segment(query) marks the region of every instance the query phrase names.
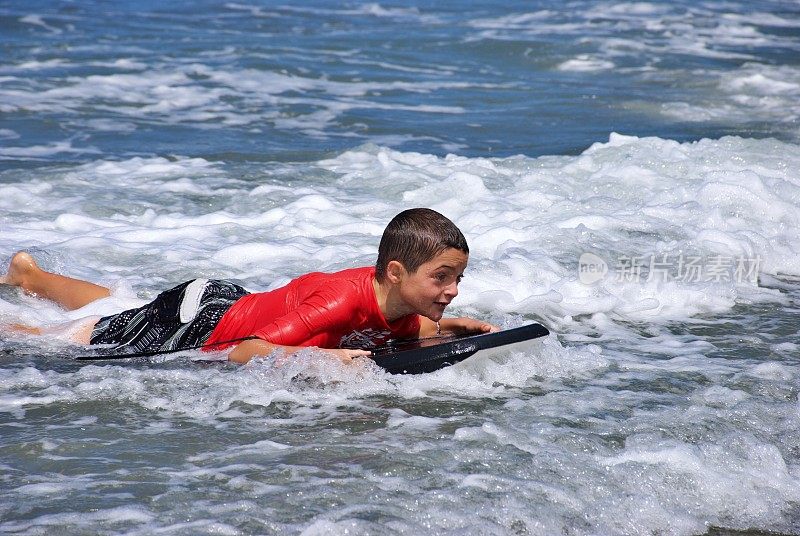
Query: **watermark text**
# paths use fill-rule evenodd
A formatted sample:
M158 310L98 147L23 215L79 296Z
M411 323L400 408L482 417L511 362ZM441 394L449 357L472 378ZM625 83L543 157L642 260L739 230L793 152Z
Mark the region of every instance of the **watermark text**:
M608 277L618 282L636 283L656 281L675 281L687 283L715 282L717 283L728 282L757 284L761 260L760 256L750 257L741 256L670 254L655 254L640 256L620 256L611 264L596 254L586 252L580 256L578 264L579 282L590 285Z

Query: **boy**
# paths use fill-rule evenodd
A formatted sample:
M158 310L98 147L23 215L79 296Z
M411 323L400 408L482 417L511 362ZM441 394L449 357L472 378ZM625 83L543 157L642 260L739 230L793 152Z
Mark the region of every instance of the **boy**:
M228 356L231 361L245 363L254 357L268 355L277 349L290 353L309 347L318 347L346 361L358 356L371 355L365 348L381 345L388 340L432 336L443 330L462 333L498 331L494 325L467 318L442 319L444 310L458 293L457 287L468 261L468 247L462 232L448 219L432 209L417 208L404 211L393 218L382 235L376 266L350 269L331 274L311 273L297 278L284 287L268 292L252 294L229 281L196 279L164 292L148 305L103 318L88 317L55 329L44 329L15 325L10 329L32 334L61 336L80 344L113 344L132 352L174 350L202 345L209 349L224 349L236 344ZM21 287L25 291L54 301L72 311L111 294L108 288L41 270L27 253L21 252L13 257L7 274L0 282Z

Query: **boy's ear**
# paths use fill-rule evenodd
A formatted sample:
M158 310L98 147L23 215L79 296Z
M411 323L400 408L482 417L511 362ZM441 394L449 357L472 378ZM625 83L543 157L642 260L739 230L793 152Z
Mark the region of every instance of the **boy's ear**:
M387 264L386 271L386 277L390 282L394 284L398 284L406 273L405 267L399 261L393 260Z

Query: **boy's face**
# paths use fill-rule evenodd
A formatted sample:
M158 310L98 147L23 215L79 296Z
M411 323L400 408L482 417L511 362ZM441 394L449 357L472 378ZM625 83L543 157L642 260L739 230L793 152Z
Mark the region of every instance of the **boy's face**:
M413 273L403 270L403 276L399 284L400 295L405 304L415 312L434 321L440 320L446 307L458 294L457 286L461 279L468 262L468 255L454 248L449 248L430 260L424 263Z

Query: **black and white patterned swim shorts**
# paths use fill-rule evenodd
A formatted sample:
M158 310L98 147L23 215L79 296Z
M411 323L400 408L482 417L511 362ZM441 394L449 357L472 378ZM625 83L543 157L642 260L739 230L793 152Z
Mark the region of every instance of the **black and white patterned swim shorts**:
M133 352L174 350L199 346L205 343L222 317L237 300L250 293L238 285L224 280L195 279L161 293L150 303L138 308L101 318L95 326L90 340L91 344L113 344Z

